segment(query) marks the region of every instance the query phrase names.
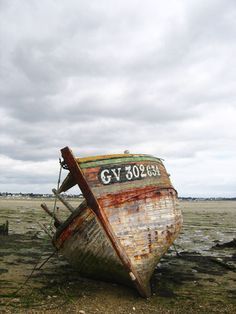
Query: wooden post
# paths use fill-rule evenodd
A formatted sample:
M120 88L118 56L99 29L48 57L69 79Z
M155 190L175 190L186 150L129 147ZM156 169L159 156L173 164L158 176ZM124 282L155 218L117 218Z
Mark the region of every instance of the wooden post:
M62 224L62 221L57 217L55 213L51 212L48 208L46 204L41 204L41 206L49 216L51 216L55 221L55 226L57 227Z
M7 223L0 225L0 235L4 235L7 236L9 231L9 223L7 219L6 222Z
M52 189L52 191L57 198L58 196L58 198L65 206L71 213L73 213L75 209L72 205L68 204L70 203L68 202L58 193L56 189Z

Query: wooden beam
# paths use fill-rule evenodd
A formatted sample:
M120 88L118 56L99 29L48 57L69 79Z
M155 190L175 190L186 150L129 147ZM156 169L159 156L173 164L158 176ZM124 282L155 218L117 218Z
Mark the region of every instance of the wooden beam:
M49 216L51 216L55 221L55 225L56 227L62 224L62 222L56 215L56 214L50 211L45 203L41 204L41 206Z
M52 190L52 191L56 197L60 200L71 213L73 213L75 209L72 205L68 204L70 203L68 202L59 194L55 188L53 189Z
M140 294L144 297L150 296L150 292L142 284L141 280L138 274L135 269L134 269L128 256L115 235L110 224L101 207L98 201L89 186L84 176L82 171L73 154L69 147L64 147L66 148L61 149L61 153L64 160L70 172L73 176L75 180L83 194L86 200L88 205L93 211L98 218L103 228L107 235L110 240L113 247L130 276L132 280L136 286Z
M38 221L38 224L43 230L50 238L51 240L53 238L52 234L50 234L49 230L42 224Z

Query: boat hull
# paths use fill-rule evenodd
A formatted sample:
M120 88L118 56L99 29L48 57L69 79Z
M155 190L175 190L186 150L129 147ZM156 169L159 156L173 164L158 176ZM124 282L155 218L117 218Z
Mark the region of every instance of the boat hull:
M135 286L143 297L147 297L151 295L150 284L150 279L159 260L172 244L180 232L182 224L182 215L178 204L177 193L170 181L169 176L161 160L153 157L144 155L100 156L96 158L76 159L68 149L64 150L62 154L66 164L70 171L60 188L59 192L67 191L73 185L78 184L85 197L87 203L80 206L57 231L53 239L53 243L57 248L79 271L81 275L93 278L108 280Z
M107 237L96 216L90 208L86 207L81 211L81 207L69 218L57 232L54 236L53 241L54 245L59 251L69 262L72 265L76 268L81 276L102 280L121 283L128 285L130 285L130 279L122 264L122 263L114 250L111 243Z

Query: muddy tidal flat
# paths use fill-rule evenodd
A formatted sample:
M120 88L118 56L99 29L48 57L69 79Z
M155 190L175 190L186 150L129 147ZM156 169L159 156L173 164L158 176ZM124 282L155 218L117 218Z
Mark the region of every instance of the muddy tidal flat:
M0 225L9 220L9 236L0 235L0 313L78 313L82 314L93 313L212 313L236 313L236 248L234 239L236 238L236 201L185 201L179 202L183 212L184 225L180 236L159 263L153 276L152 283L153 296L146 300L140 297L135 290L117 284L95 281L83 278L60 256L53 254L54 250L48 235L43 231L38 222L47 226L53 228L52 222L40 207L41 202L46 202L52 209L54 205L53 200L31 199L8 199L0 198ZM60 210L63 216L69 214L60 204ZM74 207L79 200L73 199Z

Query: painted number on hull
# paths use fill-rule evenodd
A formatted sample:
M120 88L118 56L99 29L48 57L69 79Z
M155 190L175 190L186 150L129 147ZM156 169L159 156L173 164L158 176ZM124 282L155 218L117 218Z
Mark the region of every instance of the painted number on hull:
M138 180L149 177L156 177L161 175L157 164L153 165L142 165L144 164L137 165L134 164L130 165L123 165L104 168L101 168L101 169L98 176L100 181L105 185L121 182L125 182L129 181Z

